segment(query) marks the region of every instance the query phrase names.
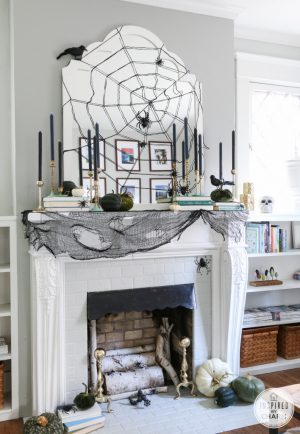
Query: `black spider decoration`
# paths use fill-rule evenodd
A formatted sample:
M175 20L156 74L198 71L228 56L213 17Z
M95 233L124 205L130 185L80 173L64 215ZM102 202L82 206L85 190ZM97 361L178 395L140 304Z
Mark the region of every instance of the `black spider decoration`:
M137 116L136 117L138 121L137 126L140 129L146 129L150 127L152 122L151 121L149 117L149 112L146 112L146 110L141 111L143 112L138 112ZM142 116L142 113L144 113L144 116Z
M144 402L144 406L148 407L149 406L151 405L151 402L146 396L140 388L137 393L137 395L129 397L130 404L136 406L138 403L143 402Z
M196 266L197 264L197 274L198 272L201 276L202 274L203 268L204 270L205 268L207 276L211 271L211 266L210 268L211 263L211 259L210 259L205 256L203 257L197 258L196 256L195 261Z
M144 149L146 147L147 143L143 141L144 142L139 142L139 145L141 149Z
M83 200L79 202L80 206L80 208L85 208L87 205L87 201L85 200Z
M155 64L156 62L156 65L161 66L165 63L164 62L159 56L156 58Z

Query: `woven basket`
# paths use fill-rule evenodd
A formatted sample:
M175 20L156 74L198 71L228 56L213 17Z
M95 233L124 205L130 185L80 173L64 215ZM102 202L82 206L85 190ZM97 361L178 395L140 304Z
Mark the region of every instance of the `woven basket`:
M0 409L4 407L4 362L0 362Z
M249 329L244 329L242 334L240 354L240 367L246 367L263 364L274 362L277 360L277 343L278 325L273 327L265 327Z
M280 326L279 330L278 339L278 355L286 359L291 359L300 357L300 325L283 325L285 326Z

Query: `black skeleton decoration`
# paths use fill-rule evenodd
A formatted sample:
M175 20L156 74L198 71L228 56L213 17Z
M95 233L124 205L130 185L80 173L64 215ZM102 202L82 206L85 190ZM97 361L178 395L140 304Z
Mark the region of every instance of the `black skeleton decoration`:
M148 129L151 125L152 122L151 121L149 117L149 112L148 112L145 110L141 111L143 112L138 112L137 116L136 117L138 121L137 123L137 127L140 129ZM143 116L141 115L144 114Z
M196 266L197 264L197 274L198 272L201 276L203 275L202 273L205 268L206 272L206 276L207 275L211 272L211 259L206 256L198 258L196 256L195 261Z
M134 396L129 397L130 404L134 406L138 405L139 403L143 402L146 407L150 406L151 405L151 401L145 396L147 395L143 393L142 389L139 389L137 393L138 394L132 395Z

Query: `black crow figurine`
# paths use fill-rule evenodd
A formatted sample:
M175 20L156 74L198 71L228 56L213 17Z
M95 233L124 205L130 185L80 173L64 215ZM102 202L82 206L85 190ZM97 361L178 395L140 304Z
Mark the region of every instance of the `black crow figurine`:
M66 55L70 55L74 57L74 59L79 60L81 60L82 56L84 51L88 51L87 50L83 45L80 45L82 46L69 48L65 50L57 56L57 59L59 59L63 56Z
M226 180L216 178L214 175L212 175L210 176L211 184L216 187L221 187L221 188L225 185L234 185L234 182L232 181L224 181Z

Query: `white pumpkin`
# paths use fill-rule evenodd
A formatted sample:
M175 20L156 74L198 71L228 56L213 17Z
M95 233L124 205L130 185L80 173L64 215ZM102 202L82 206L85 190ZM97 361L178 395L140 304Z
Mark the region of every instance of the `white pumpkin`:
M199 368L196 375L196 383L199 391L203 394L208 397L215 397L215 391L219 388L228 386L233 381L234 377L230 369L228 364L217 358L213 358L203 363Z

